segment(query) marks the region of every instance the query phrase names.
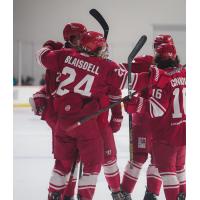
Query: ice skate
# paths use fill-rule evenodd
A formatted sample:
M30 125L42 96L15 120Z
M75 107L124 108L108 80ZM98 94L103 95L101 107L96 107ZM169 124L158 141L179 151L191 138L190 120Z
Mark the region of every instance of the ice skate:
M72 197L64 196L63 200L75 200L74 197Z
M157 196L154 194L150 192L146 189L145 195L143 200L157 200Z
M61 194L58 192L51 192L53 193L49 193L48 196L48 200L61 200Z
M186 198L185 194L183 193L179 193L177 200L185 200Z
M125 198L122 192L118 191L120 192L113 192L111 193L113 200L125 200Z
M124 196L124 200L132 200L131 195L131 194L126 192L122 192L123 196Z

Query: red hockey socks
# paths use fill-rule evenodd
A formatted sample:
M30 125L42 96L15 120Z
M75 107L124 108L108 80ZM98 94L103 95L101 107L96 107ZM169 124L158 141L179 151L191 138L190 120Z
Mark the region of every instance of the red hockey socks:
M105 177L110 188L112 192L116 192L120 191L120 179L119 168L118 168L116 160L111 160L113 161L110 161L103 165Z
M155 165L150 164L147 170L147 188L149 192L154 194L158 196L159 196L160 191L162 183L162 179L158 171L158 168L155 167Z
M178 180L175 172L160 172L160 174L162 178L163 182L163 186L166 199L167 200L177 200L177 197L179 193L179 182Z
M141 166L142 168L143 163L139 163L134 161L132 162L129 161L127 165L126 166L124 173L124 176L123 177L121 186L123 191L128 193L132 193L133 190L138 179L140 171L141 171Z

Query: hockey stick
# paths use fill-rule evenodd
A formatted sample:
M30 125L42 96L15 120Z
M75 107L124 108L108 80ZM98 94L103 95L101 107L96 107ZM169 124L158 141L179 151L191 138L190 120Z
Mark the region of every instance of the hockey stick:
M89 12L99 23L101 26L104 32L104 37L106 41L108 35L109 29L109 27L107 23L101 14L95 9L91 9ZM78 122L73 125L72 125L71 129L70 126L68 130L71 130L79 126L86 121L90 120L86 118L84 121L84 119ZM82 164L83 166L82 162L80 162L79 173L79 181L82 175ZM77 199L79 199L79 196L77 196Z
M131 52L128 57L128 96L130 100L132 96L132 79L131 81L132 62L134 58L143 46L145 43L147 39L147 36L145 35L143 35L139 40L134 48ZM134 160L133 159L133 135L132 118L132 114L129 114L129 145L130 161Z
M66 129L64 130L66 131L70 131L80 126L84 123L93 118L98 116L102 113L107 111L111 108L121 103L122 102L129 100L129 96L126 96L120 100L115 102L116 103L113 103L106 107L101 109L96 112L95 112L90 115L86 116L82 118L77 122L76 122L70 126ZM138 92L135 92L131 95L134 95Z
M80 182L80 178L82 177L83 168L83 165L82 161L80 161L79 170L79 174L78 179ZM79 194L77 192L77 200L81 200Z
M104 33L104 38L107 39L108 34L109 30L109 27L107 23L101 14L95 9L91 9L89 12L99 23L103 29Z

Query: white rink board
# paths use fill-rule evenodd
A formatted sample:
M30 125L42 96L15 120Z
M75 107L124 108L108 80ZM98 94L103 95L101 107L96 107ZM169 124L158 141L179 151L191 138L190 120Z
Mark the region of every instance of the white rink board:
M13 102L14 106L21 105L25 105L29 104L29 99L35 92L39 90L42 86L14 86L13 89Z

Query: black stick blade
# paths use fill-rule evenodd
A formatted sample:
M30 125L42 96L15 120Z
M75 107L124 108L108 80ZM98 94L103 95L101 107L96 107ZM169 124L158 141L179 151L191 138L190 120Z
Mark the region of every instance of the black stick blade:
M132 80L131 81L132 62L134 58L140 50L144 45L147 39L147 36L145 35L143 35L138 41L137 43L131 52L128 57L128 94L130 98L131 98Z
M109 30L109 27L107 23L101 14L95 9L91 9L89 12L99 23L103 29L104 33L104 38L107 39L108 34Z
M147 37L148 36L145 35L141 36L141 37L131 52L128 57L128 63L131 63L134 58L140 50L144 45L147 39Z

